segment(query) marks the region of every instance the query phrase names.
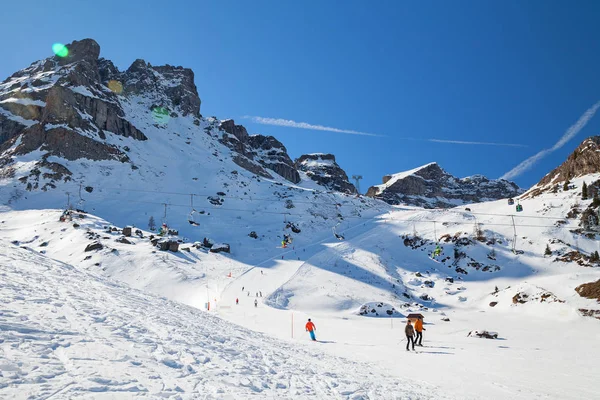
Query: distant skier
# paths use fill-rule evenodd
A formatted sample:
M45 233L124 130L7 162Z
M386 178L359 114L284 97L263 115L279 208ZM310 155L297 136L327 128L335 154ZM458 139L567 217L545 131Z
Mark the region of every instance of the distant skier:
M263 275L264 274L262 269L261 271L261 275Z
M236 305L239 305L239 300L240 299L236 298Z
M254 302L255 307L257 307L258 302L257 302L256 298Z
M414 338L414 329L412 325L410 320L408 320L405 328L405 332L407 340L407 345L405 350L410 351L409 346L412 342L412 350L415 350L414 345L415 347Z
M248 290L247 294L248 298L250 296L250 292Z
M256 296L254 297L258 297L258 292L256 292Z
M242 292L243 292L245 287L242 287Z
M259 291L260 297L262 297L262 291Z
M316 327L309 317L305 327L307 332L309 332L311 339L311 340L316 341L315 333L316 329Z
M423 321L422 317L419 317L415 323L414 328L416 332L415 344L422 347L422 337L423 339L422 330L426 330L423 326Z
M439 257L437 256L441 255L442 250L440 246L438 245L437 244L436 248L433 253L433 257Z

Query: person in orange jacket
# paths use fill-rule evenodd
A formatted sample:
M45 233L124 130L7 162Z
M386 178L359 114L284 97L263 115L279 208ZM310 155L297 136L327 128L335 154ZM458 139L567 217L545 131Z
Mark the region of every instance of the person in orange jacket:
M314 324L309 317L307 324L306 322L306 331L309 332L310 336L313 341L317 341L316 340L315 334L316 328Z
M422 332L423 330L427 330L423 327L423 321L422 317L419 317L415 323L414 328L415 328L416 334L415 344L422 347L422 337L423 339Z

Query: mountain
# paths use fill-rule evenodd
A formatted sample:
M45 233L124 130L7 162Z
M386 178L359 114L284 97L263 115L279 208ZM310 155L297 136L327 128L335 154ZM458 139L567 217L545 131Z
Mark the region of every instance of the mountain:
M334 191L350 194L358 194L355 186L348 181L348 177L345 172L337 163L334 155L330 154L315 153L303 155L295 160L294 164L297 169L306 173L308 177L322 186Z
M433 162L411 170L383 177L383 184L374 186L368 189L366 196L380 199L392 205L405 204L428 208L449 208L465 204L482 202L518 196L522 191L515 183L501 179L491 180L481 175L476 175L464 178L456 178L439 167L437 163Z
M344 172L335 162L329 168L330 156L325 157L320 168L310 171L304 163L295 164L282 143L272 136L252 135L242 126L229 119L201 116L201 100L194 82L194 72L179 66L155 66L138 58L124 71L120 71L110 60L100 57L100 45L90 38L67 44L67 57L51 56L17 72L0 84L0 201L14 209L74 207L95 213L114 224L146 227L151 217L180 231L182 236L198 241L208 236L219 242L226 242L232 230L221 222L233 218L246 235L254 231L259 239L249 238L236 246L255 248L279 243L283 234L291 231L293 222L296 235L311 237L311 230L330 233L339 216L372 214L387 207L382 203L365 198L347 197L346 193L355 193ZM276 229L262 221L262 211L281 216L271 220ZM202 219L201 228L188 223L191 215ZM299 221L305 215L314 215L314 221ZM259 255L260 251L243 253Z
M535 196L548 191L556 191L566 182L578 177L600 173L600 136L593 136L584 140L568 157L562 164L543 177L536 185L529 189L525 196ZM592 186L596 193L600 187L600 182L596 176L586 183Z

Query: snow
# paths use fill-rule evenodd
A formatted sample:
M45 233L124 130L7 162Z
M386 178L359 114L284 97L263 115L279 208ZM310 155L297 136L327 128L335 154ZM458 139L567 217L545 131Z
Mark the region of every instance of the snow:
M600 173L571 180L575 189L520 199L524 210L518 214L505 200L466 205L448 210L427 210L416 207L392 207L374 199L331 193L300 171L301 183L294 185L273 173L273 179L260 178L232 162L233 152L218 141L222 136L215 118L179 117L160 122L152 119L151 105L160 103L160 93L118 98L126 119L149 138L142 142L104 130L104 143L125 152L131 162L75 160L46 155L43 150L12 157L11 172L0 179L0 398L11 398L284 398L385 399L389 398L596 399L598 375L595 355L600 353L600 320L583 316L579 309L600 309L596 300L582 298L573 290L580 284L600 280L600 267L561 261L557 257L576 250L586 255L598 249L598 236L575 233L580 221L564 217L577 203L582 212L592 201L579 199L582 182L600 178ZM180 252L160 251L150 243L149 217L180 231ZM415 353L405 351L404 316L415 311L425 315L424 345ZM358 313L362 306L375 307L398 311L394 317L368 318ZM475 340L467 336L475 327L501 333L498 340ZM232 253L212 253L193 242L229 243ZM66 203L89 213L74 213L73 222L58 222ZM303 327L309 317L316 323L318 343L311 343ZM22 76L0 85L2 91L17 83L25 88L34 77ZM35 77L51 84L62 75L58 68ZM110 226L131 226L143 233L123 239L121 230ZM72 173L57 178L49 163L60 163ZM394 175L383 188L432 164ZM292 246L280 248L282 234L293 234ZM205 214L196 214L197 228L187 222L192 208ZM435 263L429 256L438 243L443 251ZM91 242L99 242L104 248L85 252ZM40 187L26 191L23 180ZM301 229L301 233L291 233L288 222ZM545 245L551 246L552 256L544 257ZM332 227L346 239L333 238ZM475 237L476 226L481 230L482 241ZM166 87L177 82L171 80L159 83Z
M434 162L429 163L416 168L406 171L394 174L392 174L390 179L384 184L378 185L373 186L378 188L378 192L380 193L385 189L391 186L399 180L403 179L409 176L413 175L417 172L434 164L437 164Z
M4 398L132 398L142 396L189 399L198 398L302 398L316 396L323 398L380 398L401 390L405 397L432 398L432 387L407 380L390 379L381 369L326 354L312 344L278 340L234 325L208 314L164 299L132 290L126 286L86 274L73 267L6 243L1 243L0 254L2 273L0 300L4 305L0 314L0 396Z
M27 106L36 106L45 107L46 103L44 101L36 100L25 98L8 98L3 100L2 101L1 99L0 104L7 103L14 103Z
M1 107L0 108L0 114L11 120L12 120L21 124L28 127L32 126L38 123L38 121L25 119L19 116L13 114L6 110Z

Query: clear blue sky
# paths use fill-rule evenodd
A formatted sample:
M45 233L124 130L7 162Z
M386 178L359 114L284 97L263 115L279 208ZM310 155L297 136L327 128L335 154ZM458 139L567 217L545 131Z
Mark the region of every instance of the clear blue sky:
M552 147L578 118L600 99L600 2L591 0L563 1L542 0L512 1L471 0L467 1L233 1L69 0L65 1L3 2L0 30L4 49L0 65L0 80L34 61L51 55L51 44L90 37L101 43L101 55L112 60L123 70L139 57L155 64L180 65L193 68L202 102L202 115L236 119L252 132L273 135L284 143L293 159L306 152L332 152L348 174L363 174L362 189L380 182L382 176L435 161L453 175L464 176L478 173L497 178L540 150ZM514 180L523 187L529 187L557 165L586 137L600 133L600 114L563 147L548 155ZM375 137L258 124L241 116L261 116L384 135ZM528 147L464 145L411 140L405 138L491 142L523 144Z

